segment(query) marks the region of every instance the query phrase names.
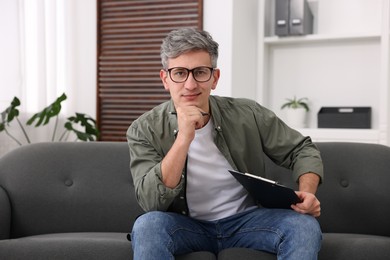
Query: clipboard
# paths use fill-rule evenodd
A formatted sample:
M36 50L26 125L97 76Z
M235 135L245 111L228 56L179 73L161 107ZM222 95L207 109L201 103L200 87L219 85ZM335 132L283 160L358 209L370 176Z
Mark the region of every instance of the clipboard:
M291 205L301 202L301 201L293 189L282 185L272 180L268 179L258 176L252 174L239 172L234 170L228 170L244 187L253 198L264 207L269 208L276 208L291 209Z

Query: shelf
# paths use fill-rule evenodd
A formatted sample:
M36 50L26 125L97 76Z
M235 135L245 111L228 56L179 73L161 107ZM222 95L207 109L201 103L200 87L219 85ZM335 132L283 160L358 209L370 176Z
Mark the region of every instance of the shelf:
M390 99L390 80L388 76L390 60L389 52L390 48L389 32L390 24L390 5L389 0L355 0L352 8L350 0L308 0L309 6L313 15L313 34L305 35L275 36L275 1L259 0L259 10L261 17L258 21L259 39L258 63L259 81L257 99L263 104L280 115L283 120L285 119L279 105L284 101L284 97L290 97L294 95L308 97L311 101L313 111L317 111L323 106L371 106L373 110L372 121L373 129L339 129L317 128L317 119L315 113L308 113L309 128L296 129L306 136L310 136L315 142L358 142L390 144L390 119L389 115Z
M321 34L315 34L300 36L290 36L284 37L272 36L264 38L264 44L271 45L297 44L298 43L312 43L310 42L316 43L316 42L320 43L325 42L323 43L328 43L331 41L348 41L371 40L380 40L380 34L373 33L371 34L345 34L341 35Z
M374 143L378 143L380 133L379 130L371 129L343 129L313 128L305 128L296 130L306 136L310 136L314 142L361 142Z

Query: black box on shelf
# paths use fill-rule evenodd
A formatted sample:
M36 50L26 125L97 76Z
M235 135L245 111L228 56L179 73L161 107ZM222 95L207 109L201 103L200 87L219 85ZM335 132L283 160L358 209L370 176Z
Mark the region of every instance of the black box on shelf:
M371 128L371 107L322 107L318 113L318 128L354 128L367 129Z
M279 36L298 35L302 35L311 34L313 31L313 16L308 4L307 0L276 0L275 5L275 34Z

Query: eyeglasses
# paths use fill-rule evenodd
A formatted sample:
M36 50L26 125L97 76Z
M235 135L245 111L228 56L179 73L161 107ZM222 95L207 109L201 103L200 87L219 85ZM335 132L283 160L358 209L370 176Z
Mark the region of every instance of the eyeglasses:
M181 67L177 67L171 68L167 70L170 77L173 82L177 83L181 83L185 82L188 78L190 73L191 72L195 81L200 82L206 82L210 80L212 75L212 73L214 70L214 68L202 66L201 67L197 67L190 70L190 69L185 68Z

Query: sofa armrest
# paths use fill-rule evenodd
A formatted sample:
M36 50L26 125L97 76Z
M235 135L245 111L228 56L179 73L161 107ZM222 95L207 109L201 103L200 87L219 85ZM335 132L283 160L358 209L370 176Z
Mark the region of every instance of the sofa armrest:
M9 239L10 237L11 216L11 210L9 198L6 191L5 192L4 188L0 186L0 240L5 239Z

